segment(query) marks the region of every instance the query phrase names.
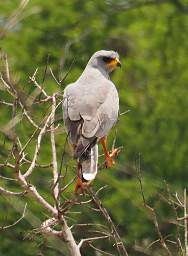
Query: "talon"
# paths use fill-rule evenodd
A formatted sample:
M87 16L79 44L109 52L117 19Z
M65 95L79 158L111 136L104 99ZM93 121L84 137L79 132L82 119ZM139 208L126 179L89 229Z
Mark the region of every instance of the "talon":
M110 153L110 156L111 158L115 157L119 154L120 150L119 148L117 148L113 149Z
M88 181L83 179L82 177L81 170L82 167L80 163L78 161L77 166L77 180L76 185L74 191L75 194L78 194L78 191L81 190L81 193L84 194L85 194L85 191L88 186L90 186L90 185L92 181L93 180Z
M112 158L118 154L118 149L113 149L112 152L109 152L107 149L107 139L108 138L104 137L100 139L100 141L102 145L105 156L105 164L106 168L108 168L113 167L111 166L115 164L115 162Z
M80 177L79 178L78 176L77 181L74 192L76 195L78 192L78 190L81 190L82 194L84 194L85 185L82 181Z
M78 161L77 166L77 180L76 185L74 191L75 194L77 194L79 189L80 191L81 189L82 194L84 194L84 183L82 182L81 175L81 168L82 168L80 163Z
M76 194L78 194L78 191L81 190L81 193L84 194L85 194L85 190L88 189L86 188L90 186L92 181L84 182L82 181L80 177L78 177L74 192Z
M108 168L112 167L113 164L114 166L115 162L111 157L109 154L108 158L107 156L105 162L105 167Z

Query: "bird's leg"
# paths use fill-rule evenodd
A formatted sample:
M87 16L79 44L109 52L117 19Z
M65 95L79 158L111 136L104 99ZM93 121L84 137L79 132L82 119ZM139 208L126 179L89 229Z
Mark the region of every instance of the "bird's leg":
M77 167L77 181L74 192L77 193L79 189L80 189L83 194L84 192L84 185L82 181L81 174L81 165L79 161L78 160Z
M102 145L105 156L105 164L106 168L109 168L115 163L113 159L112 158L114 155L112 151L111 155L107 149L107 138L106 136L102 138L101 137L100 141Z

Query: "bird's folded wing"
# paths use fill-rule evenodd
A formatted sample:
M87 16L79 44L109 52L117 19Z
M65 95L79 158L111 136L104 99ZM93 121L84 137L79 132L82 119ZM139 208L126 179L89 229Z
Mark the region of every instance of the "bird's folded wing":
M65 90L64 98L65 98L63 106L64 112L64 120L67 116L71 121L77 121L83 119L82 133L85 137L89 138L94 137L97 133L104 134L106 129L109 130L112 126L117 118L118 108L118 96L116 91L113 86L100 86L97 91L96 88L88 87L84 87L82 88L78 86L73 85L71 89L70 86L66 92Z

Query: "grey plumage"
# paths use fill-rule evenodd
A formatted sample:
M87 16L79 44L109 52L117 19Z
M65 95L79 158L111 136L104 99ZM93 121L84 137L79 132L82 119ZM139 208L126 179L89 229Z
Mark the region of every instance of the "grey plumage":
M115 86L110 79L109 74L112 71L107 68L104 58L120 59L117 53L113 51L106 51L102 50L95 53L90 59L83 72L76 82L68 85L65 89L64 93L63 112L64 122L69 138L70 143L74 145L74 156L81 162L82 168L82 175L85 180L90 180L94 179L97 173L98 153L98 147L97 143L99 139L107 135L112 127L117 122L119 107L119 97Z

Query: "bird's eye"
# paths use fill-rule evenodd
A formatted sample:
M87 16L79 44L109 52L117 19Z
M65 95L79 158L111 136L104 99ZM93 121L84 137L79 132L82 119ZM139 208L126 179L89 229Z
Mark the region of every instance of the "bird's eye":
M103 61L106 63L107 63L111 62L113 58L109 57L103 57Z

